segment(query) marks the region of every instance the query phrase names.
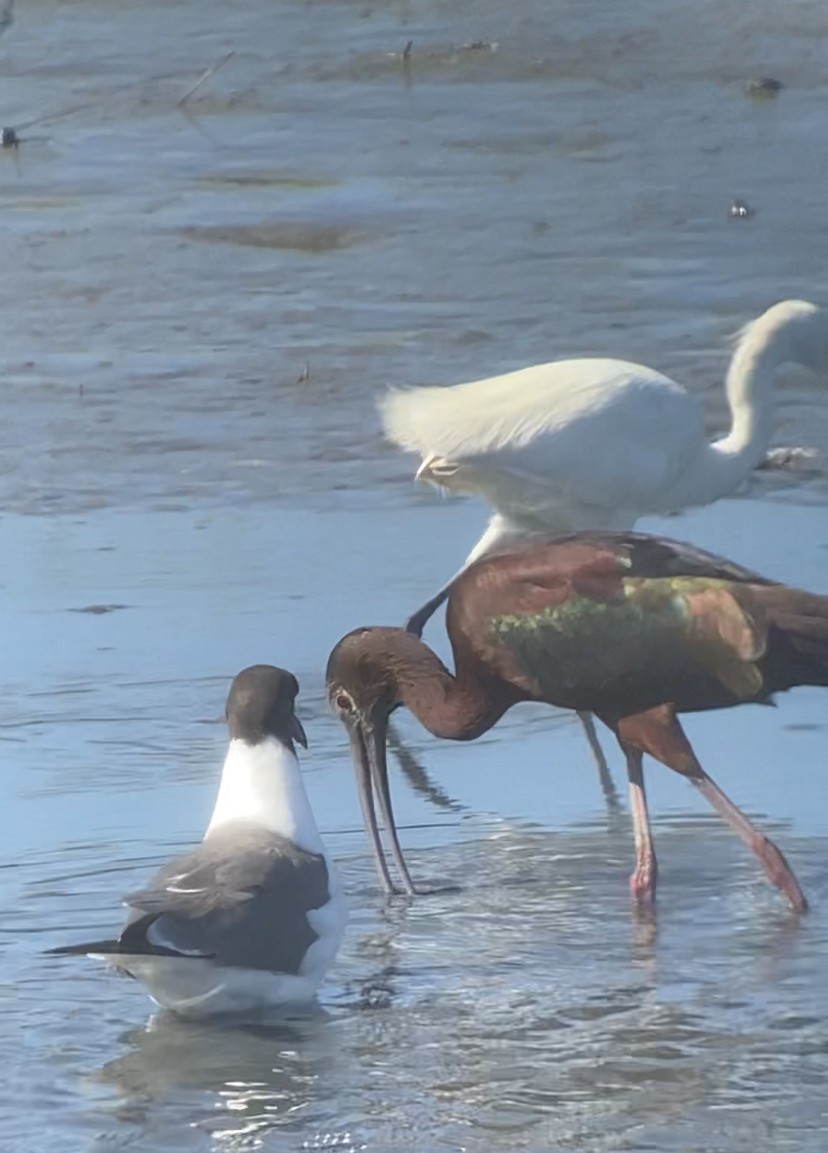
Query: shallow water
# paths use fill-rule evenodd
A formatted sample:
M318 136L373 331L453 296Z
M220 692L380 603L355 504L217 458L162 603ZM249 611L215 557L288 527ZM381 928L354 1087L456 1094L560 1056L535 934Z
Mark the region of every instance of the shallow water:
M410 485L411 463L382 445L372 399L387 383L450 383L557 356L601 353L645 361L708 393L711 429L727 419L718 389L732 331L778 298L828 299L824 202L827 10L823 4L560 4L424 3L198 4L27 3L0 40L0 121L21 127L21 150L0 153L0 353L4 418L0 427L0 689L5 795L0 876L0 1050L9 1089L0 1103L0 1148L13 1150L346 1149L398 1150L823 1151L826 1139L828 889L824 693L802 689L770 708L691 718L687 726L702 762L784 848L814 906L807 919L791 919L736 841L678 778L653 765L647 776L662 878L657 924L636 921L626 896L632 846L627 812L607 813L579 729L567 715L523 706L473 747L436 742L402 715L395 729L410 757L393 770L395 803L415 876L458 883L461 891L408 904L379 898L341 731L325 708L322 678L328 649L359 623L398 622L450 573L479 534L484 514L474 502L443 501ZM139 988L84 961L43 958L43 948L117 927L118 900L169 854L199 838L213 800L227 681L243 665L266 659L295 670L311 746L303 761L320 826L340 866L352 908L352 927L315 1015L274 1028L189 1026L151 1012ZM642 526L702 544L787 581L828 593L823 465L801 472L759 475L741 499ZM792 371L780 387L778 444L828 445L822 384ZM786 85L774 100L749 99L743 82L769 74ZM231 48L236 55L191 97L186 118L175 102ZM737 197L756 215L729 218Z

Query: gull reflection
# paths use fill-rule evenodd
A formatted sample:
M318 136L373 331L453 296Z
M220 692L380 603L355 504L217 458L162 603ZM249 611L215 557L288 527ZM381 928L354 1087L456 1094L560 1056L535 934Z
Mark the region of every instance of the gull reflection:
M157 1013L142 1027L130 1029L120 1038L129 1051L102 1066L96 1079L117 1091L117 1118L152 1130L159 1116L208 1132L225 1148L250 1147L251 1136L286 1126L293 1129L314 1103L316 1086L330 1081L338 1046L338 1031L331 1027L331 1014L318 1007L280 1022L220 1023L187 1022L167 1013ZM163 1114L156 1106L163 1102Z

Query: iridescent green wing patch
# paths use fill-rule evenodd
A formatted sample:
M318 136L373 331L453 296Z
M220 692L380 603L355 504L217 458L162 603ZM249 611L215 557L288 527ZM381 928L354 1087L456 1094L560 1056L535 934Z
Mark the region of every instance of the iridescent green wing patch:
M675 577L661 580L630 578L624 582L628 598L639 605L642 611L656 629L664 626L666 597L670 607L665 618L672 625L677 619L681 621L680 642L686 659L691 659L740 699L751 699L763 689L763 676L757 664L765 654L767 641L767 621L760 607L749 595L748 589L727 581L698 577Z
M490 619L491 638L506 648L534 692L541 696L553 696L579 688L586 689L615 681L629 670L656 662L674 660L675 644L683 627L683 617L667 596L641 604L639 598L631 595L625 580L619 595L609 599L598 599L570 590L568 598L535 610L501 614Z
M688 637L693 655L739 698L748 699L760 692L763 686L763 676L757 664L766 653L768 627L767 620L758 603L746 604L740 595L741 589L711 581L707 588L688 590L683 594L689 616Z
M768 625L738 586L722 580L680 577L661 579L627 577L622 580L623 594L604 601L571 590L568 598L537 610L502 614L491 619L491 637L507 647L536 692L554 687L597 686L643 670L649 677L657 669L668 679L680 677L692 661L741 699L749 699L762 689L762 675L756 663L764 655Z

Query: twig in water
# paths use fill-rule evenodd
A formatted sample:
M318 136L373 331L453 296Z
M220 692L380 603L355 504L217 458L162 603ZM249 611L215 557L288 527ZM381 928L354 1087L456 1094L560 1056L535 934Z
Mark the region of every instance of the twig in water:
M7 126L0 128L0 149L18 149L19 145L35 138L20 135L21 131L34 127L56 122L84 111L98 106L101 100L133 91L152 84L181 79L176 73L164 73L142 80L135 81L119 86L104 94L99 94L95 98L55 111L46 113L19 124L15 127ZM235 53L231 51L203 74L196 84L179 101L178 106L190 122L194 123L193 119L182 105L198 87L228 61ZM0 36L8 25L14 0L9 0L5 9L0 6ZM217 143L215 138L204 132L213 143Z
M231 59L235 54L235 50L231 50L213 65L204 72L196 82L179 100L177 106L182 107L185 103L202 85L207 80L211 77Z

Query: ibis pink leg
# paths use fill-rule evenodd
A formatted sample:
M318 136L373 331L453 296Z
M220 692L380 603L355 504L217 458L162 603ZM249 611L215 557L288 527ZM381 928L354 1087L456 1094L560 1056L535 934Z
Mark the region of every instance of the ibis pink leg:
M797 912L807 912L808 904L797 879L782 852L775 843L763 834L696 763L696 774L690 776L693 785L699 790L742 840L757 856L770 882L782 893Z
M628 773L630 805L633 822L636 858L635 870L630 878L630 887L633 898L637 903L651 905L655 899L657 880L657 862L652 839L643 774L643 755L640 750L628 745L624 745Z
M645 712L621 718L614 727L626 752L628 746L640 749L689 779L757 857L770 881L785 897L796 911L803 912L809 907L796 877L779 848L755 826L702 769L671 705L662 705Z

